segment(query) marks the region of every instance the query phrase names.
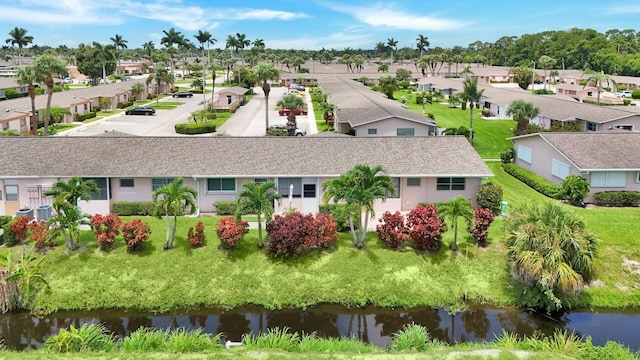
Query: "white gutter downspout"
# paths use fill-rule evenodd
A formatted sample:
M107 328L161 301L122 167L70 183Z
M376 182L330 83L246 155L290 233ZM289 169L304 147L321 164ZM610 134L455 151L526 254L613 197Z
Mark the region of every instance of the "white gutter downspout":
M196 213L191 216L198 217L200 214L200 195L199 182L198 180L194 175L193 179L196 183L196 191L198 192L197 201L197 208Z

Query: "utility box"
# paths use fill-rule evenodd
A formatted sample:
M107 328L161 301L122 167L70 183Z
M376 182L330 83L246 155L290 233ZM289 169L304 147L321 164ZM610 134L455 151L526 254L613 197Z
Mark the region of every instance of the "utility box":
M502 201L501 206L501 211L500 215L503 216L509 215L508 214L508 202L506 201Z
M16 217L27 217L30 221L34 219L34 213L33 209L29 208L25 208L18 210L16 213Z
M38 221L46 221L50 219L52 215L52 206L50 205L41 205L36 209L36 213Z

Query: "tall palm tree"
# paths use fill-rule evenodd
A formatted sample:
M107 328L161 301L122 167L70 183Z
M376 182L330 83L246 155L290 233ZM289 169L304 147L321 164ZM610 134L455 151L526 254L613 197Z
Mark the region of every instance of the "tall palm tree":
M196 190L183 184L183 180L181 177L174 180L173 182L155 190L152 195L153 200L156 204L158 217L164 215L166 222L166 242L163 248L166 250L173 248L173 244L175 237L177 225L177 217L183 215L187 207L191 215L196 212L197 207L196 200L198 193ZM169 218L173 215L173 226L170 233L170 225Z
M9 38L5 40L6 43L18 47L18 56L19 60L18 65L22 67L21 61L22 49L27 46L33 42L33 37L26 34L29 31L23 28L16 27L9 32Z
M203 51L203 58L204 56L204 44L207 43L207 62L203 65L203 69L202 78L203 86L206 82L206 71L209 67L207 65L211 63L210 52L209 46L217 41L217 40L212 37L212 34L207 31L198 30L198 33L194 36L200 44ZM206 92L203 88L203 105L206 109Z
M454 232L454 239L449 248L454 251L458 250L457 241L458 221L459 217L463 217L468 224L472 219L474 214L471 208L471 203L461 196L457 196L456 198L444 203L439 207L438 212L440 215L451 220Z
M274 211L274 201L280 199L281 197L274 182L268 180L268 182L257 184L253 182L245 182L242 190L238 195L238 205L236 214L237 218L244 214L256 214L258 223L258 234L259 238L258 243L259 248L263 246L262 225L262 214L267 222L270 221Z
M393 38L389 38L388 40L387 38L387 46L390 48L391 52L391 63L392 65L394 61L393 56L394 58L394 51L395 51L397 47L398 41Z
M543 203L527 203L516 209L505 219L504 226L508 256L514 276L530 289L547 299L544 303L547 311L554 311L562 307L561 297L566 296L572 297L578 294L586 282L590 280L594 273L597 239L595 235L587 231L584 220L566 206L556 202L547 202Z
M30 128L33 134L37 134L37 124L40 117L36 114L35 97L35 87L34 83L43 81L43 78L38 77L36 70L33 66L24 66L19 68L16 78L16 82L21 85L27 85L27 89L31 102L31 106L32 110L30 118Z
M591 83L596 87L598 91L597 98L597 103L600 104L600 97L602 90L604 82L616 84L616 82L607 74L602 71L598 72L590 71L586 71L585 73L588 77L585 84L583 88L588 84Z
M176 50L175 45L181 45L184 41L184 37L181 32L177 31L173 27L168 30L163 30L164 36L161 38L160 43L165 46L169 55L170 59L170 66L171 74L173 74L174 68L174 54Z
M477 78L469 78L464 81L464 86L463 91L461 94L461 99L469 103L470 114L469 139L472 146L473 144L473 113L474 103L478 101L483 94L485 90L478 90L477 83Z
M148 60L153 61L153 59L152 55L155 49L155 46L153 42L151 41L149 41L142 44L142 49L144 50L145 54L145 56Z
M325 203L333 199L335 203L343 201L350 207L352 206L359 209L358 228L358 235L354 229L354 223L353 214L349 212L349 218L350 228L354 245L358 248L364 247L364 238L367 231L368 222L369 218L375 216L374 209L374 202L377 200L384 200L390 195L395 196L395 188L392 178L388 176L381 166L370 167L363 164L357 164L354 168L338 177L325 182L322 186L324 194L323 197ZM365 208L365 215L364 226L362 223L362 215L361 210Z
M43 78L47 91L47 98L45 116L43 136L48 136L48 127L51 119L50 115L51 101L53 93L54 81L54 77L66 77L68 73L66 66L56 55L45 54L36 58L32 65L35 69L37 78Z
M544 88L546 91L547 77L547 69L551 68L555 65L556 61L557 60L547 55L543 55L539 58L538 63L543 68L544 72Z
M380 61L382 60L382 56L387 48L385 43L383 42L377 42L375 46L375 50L378 55L378 57Z
M208 69L209 70L211 71L212 81L211 103L212 107L214 102L215 84L217 76L217 71L221 68L215 63L213 62L209 64Z
M252 70L254 78L256 79L256 81L261 83L261 86L265 95L265 129L268 130L269 126L269 95L271 87L268 81L271 80L279 80L280 75L279 71L273 64L265 62L261 62Z
M106 83L106 67L107 63L111 62L117 58L115 54L117 50L114 45L103 45L97 42L93 42L93 55L96 60L102 65L102 78L101 83Z
M423 35L419 34L416 40L417 44L417 48L420 52L420 57L422 57L424 52L429 47L430 43L428 40L428 38Z
M237 49L236 51L240 50L240 54L242 63L244 66L244 58L243 53L244 49L250 45L251 41L247 39L245 34L243 33L236 33L236 38L237 42L236 43Z
M118 62L118 65L120 65L120 61L119 56L118 49L123 49L123 50L128 48L127 45L128 41L123 38L122 35L116 34L115 36L110 38L110 39L113 43L113 45L116 49L115 54L116 61Z
M175 79L172 72L170 74L169 70L163 67L157 67L154 72L149 75L146 80L146 84L147 86L154 81L156 82L156 103L158 103L158 98L160 87L162 83L173 85L175 83Z
M517 121L516 136L526 135L528 126L530 120L535 117L539 115L539 110L533 103L522 100L514 100L509 106L506 113L507 116L512 116L515 121Z

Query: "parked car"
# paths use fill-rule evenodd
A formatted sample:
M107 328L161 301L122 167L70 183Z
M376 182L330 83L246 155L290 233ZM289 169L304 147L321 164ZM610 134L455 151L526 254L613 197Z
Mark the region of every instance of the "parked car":
M538 79L535 79L534 82L534 84L543 84L543 81Z
M300 115L307 115L308 113L309 112L305 109L292 109L283 108L279 109L279 115L282 116L289 115L287 114L292 113L297 116Z
M301 85L297 84L291 84L288 86L290 90L291 89L292 89L303 92L306 91L305 87Z
M615 96L619 98L631 98L632 96L631 91L620 91L616 93L615 92Z
M306 93L298 90L293 89L289 89L285 94L285 96L288 95L294 95L302 97L305 97L306 95Z
M189 98L193 97L193 93L190 91L180 91L182 92L177 92L173 94L172 95L173 98Z
M297 136L305 136L306 134L306 130L300 128L296 128L294 133L296 137ZM277 129L281 129L282 133L285 134L288 132L286 125L280 125L273 125L272 128Z
M152 108L144 106L139 106L141 107L136 107L126 110L125 113L127 115L154 115L156 111Z

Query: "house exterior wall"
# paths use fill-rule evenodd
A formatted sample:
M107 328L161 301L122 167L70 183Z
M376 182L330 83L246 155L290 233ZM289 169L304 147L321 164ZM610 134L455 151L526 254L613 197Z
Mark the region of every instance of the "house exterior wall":
M355 135L360 137L375 136L397 136L397 129L401 128L406 129L414 129L414 136L429 136L429 125L415 122L403 119L395 118L386 119L366 124L355 127ZM369 129L375 129L376 134L369 134Z
M640 191L639 172L637 171L626 171L626 183L624 187L594 187L590 186L590 192L584 202L591 203L595 202L595 194L599 192L610 191ZM591 177L596 171L586 174L582 175L591 185Z
M603 124L599 124L598 131L620 130L622 126L631 126L633 131L640 131L640 115L635 115L630 117L607 122Z
M570 175L580 175L580 171L563 155L553 148L540 137L526 137L528 138L517 139L514 143L514 148L515 152L514 163L539 175L557 184L562 184L563 179L557 177L552 174L552 161L555 160L570 166ZM518 152L520 144L531 149L531 164L519 158Z

